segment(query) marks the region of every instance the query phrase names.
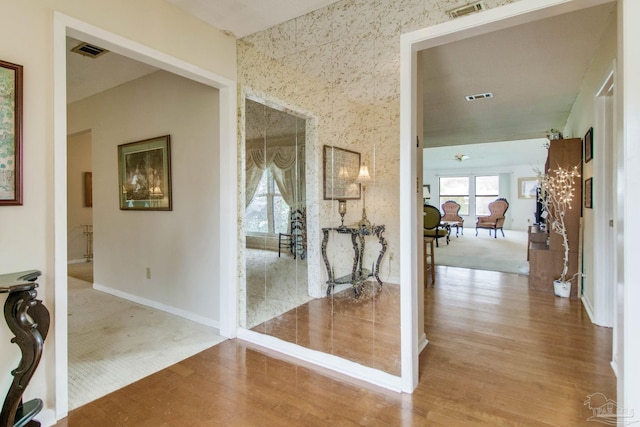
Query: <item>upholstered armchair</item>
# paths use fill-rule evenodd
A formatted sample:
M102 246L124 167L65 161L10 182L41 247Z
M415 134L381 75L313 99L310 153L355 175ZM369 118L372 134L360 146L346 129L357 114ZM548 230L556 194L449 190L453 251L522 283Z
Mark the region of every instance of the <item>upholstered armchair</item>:
M504 238L503 226L505 218L505 214L509 206L508 201L504 198L500 198L488 204L488 207L491 215L487 216L478 217L476 225L476 237L478 234L478 228L489 229L489 235L491 235L491 230L494 230L494 238L497 238L497 230L500 229Z
M457 202L453 200L449 200L442 204L442 210L444 214L441 219L441 221L457 222L456 238L458 234L459 229L461 234L463 235L463 225L464 219L459 215L459 211L461 207Z
M446 238L446 243L449 244L449 234L450 228L447 227L441 224L441 213L436 207L427 204L424 208L423 231L425 237L434 237L436 242L436 247L439 247L438 239L442 237Z

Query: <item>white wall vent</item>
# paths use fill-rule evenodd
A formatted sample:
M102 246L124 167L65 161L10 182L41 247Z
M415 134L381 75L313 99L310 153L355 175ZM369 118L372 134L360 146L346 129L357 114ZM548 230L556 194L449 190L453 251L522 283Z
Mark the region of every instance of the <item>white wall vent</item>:
M481 99L493 98L493 93L487 92L489 93L483 93L479 94L471 95L466 96L465 99L468 101L473 101Z
M467 5L454 9L448 12L452 18L457 18L463 16L480 11L485 10L485 6L484 6L483 2L478 2L471 4Z
M71 51L82 55L87 57L96 58L108 52L109 51L100 47L83 42L77 46L70 50Z

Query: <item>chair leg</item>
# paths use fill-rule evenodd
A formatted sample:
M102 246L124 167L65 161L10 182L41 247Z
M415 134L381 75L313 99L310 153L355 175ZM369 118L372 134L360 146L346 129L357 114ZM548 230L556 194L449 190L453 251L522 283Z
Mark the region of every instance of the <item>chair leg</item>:
M478 236L478 229L476 226L476 236Z
M439 241L438 237L435 237L436 247L440 247L439 246L438 239Z
M501 230L503 237L505 237L504 233L503 228L499 229Z
M278 257L282 256L281 255L281 237L279 234L279 238L278 253Z

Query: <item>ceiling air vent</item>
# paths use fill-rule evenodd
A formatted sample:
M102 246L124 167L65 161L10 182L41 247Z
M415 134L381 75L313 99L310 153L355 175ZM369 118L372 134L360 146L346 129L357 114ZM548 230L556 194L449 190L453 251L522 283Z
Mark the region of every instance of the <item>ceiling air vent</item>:
M481 99L493 98L493 93L488 92L490 93L486 93L471 95L466 96L465 99L468 101L473 101Z
M456 18L480 11L485 9L483 2L477 2L472 4L466 5L455 9L448 12L452 18Z
M77 46L70 50L71 51L82 55L87 57L96 58L108 52L109 51L100 47L83 42Z

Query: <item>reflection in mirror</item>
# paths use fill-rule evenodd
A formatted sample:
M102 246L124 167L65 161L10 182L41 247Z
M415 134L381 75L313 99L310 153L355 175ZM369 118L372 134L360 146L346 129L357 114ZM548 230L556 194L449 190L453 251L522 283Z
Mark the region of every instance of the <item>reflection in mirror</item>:
M318 146L317 141L310 141L308 120L249 99L245 99L245 177L246 205L244 223L246 242L245 256L246 300L244 324L246 328L315 350L341 357L395 375L400 375L400 345L399 286L389 283L389 258L385 224L377 223L376 175L377 171L375 145L371 145L368 152L337 146Z
M246 99L246 191L245 228L247 247L245 252L246 274L246 327L265 332L266 321L297 307L309 300L306 259L307 252L306 237L305 120L254 101Z

